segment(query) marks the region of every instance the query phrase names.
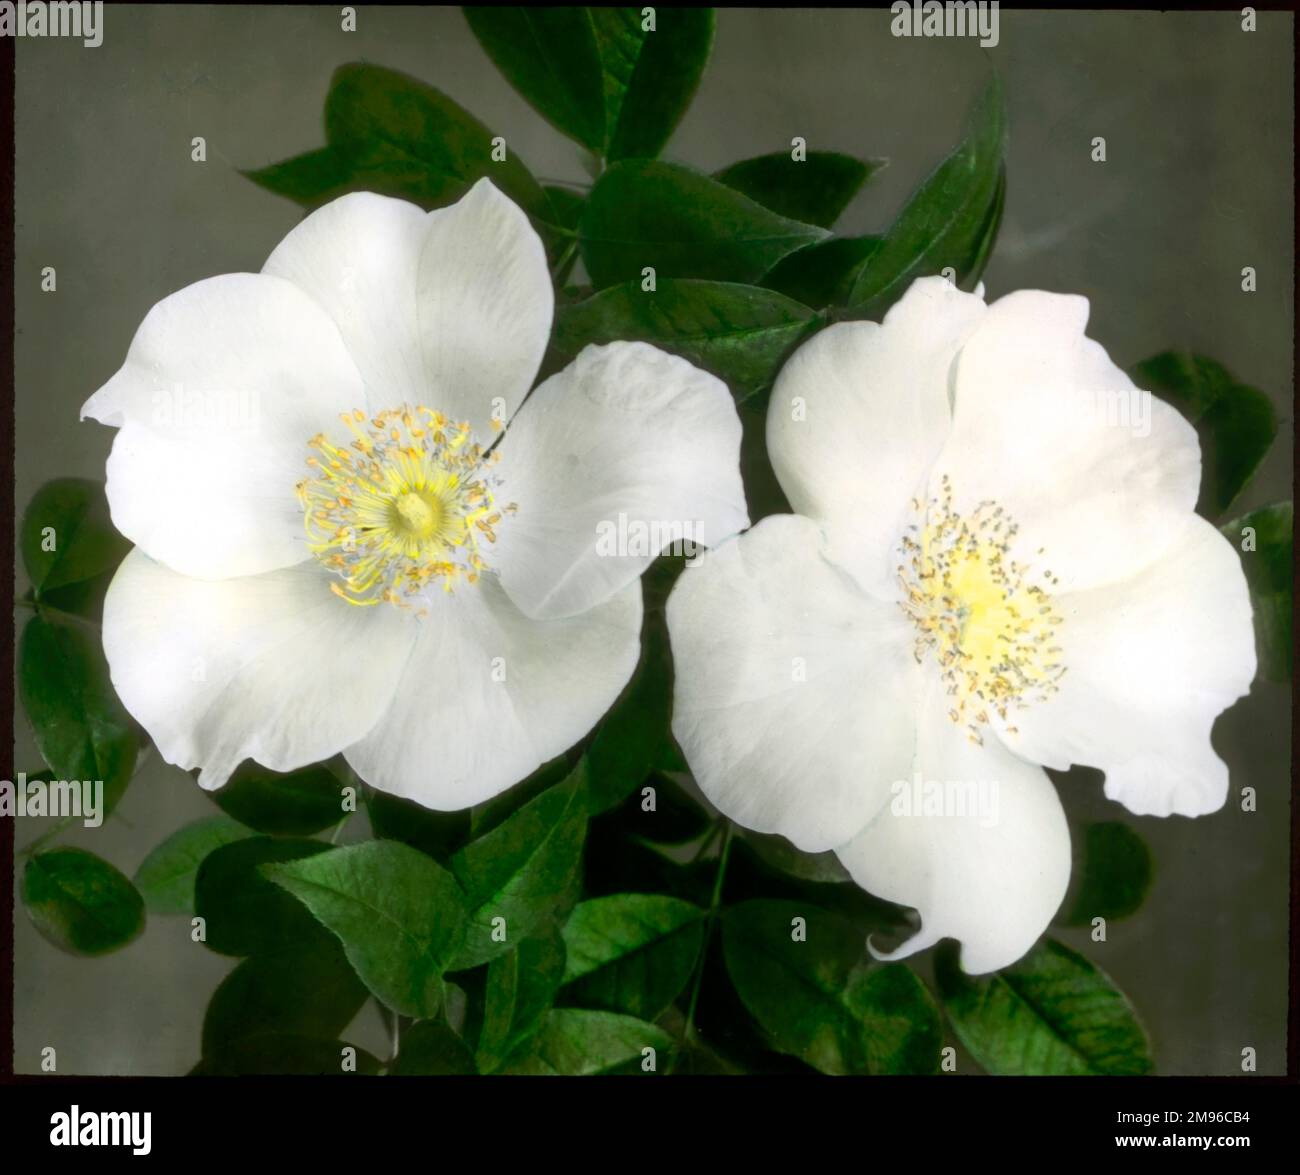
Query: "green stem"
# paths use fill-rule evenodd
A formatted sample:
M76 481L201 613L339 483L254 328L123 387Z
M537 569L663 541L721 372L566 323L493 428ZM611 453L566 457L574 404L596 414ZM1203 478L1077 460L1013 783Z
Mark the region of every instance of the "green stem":
M685 1043L694 1044L699 1040L695 1027L695 1019L712 933L718 916L735 825L724 819L718 825L722 830L722 840L707 917L689 1003L686 1023L683 1033Z
M560 187L573 188L583 192L589 191L592 185L586 182L569 180L552 177L541 176L537 178L542 182L554 186Z
M42 847L69 826L74 817L66 816L59 819L56 824L17 852L20 857L26 857L34 854Z
M575 263L578 245L576 237L566 247L556 264L553 273L553 280L557 286L562 286L569 276Z
M331 844L337 844L339 835L344 827L355 813L350 811L344 813L344 815L334 828L329 839Z

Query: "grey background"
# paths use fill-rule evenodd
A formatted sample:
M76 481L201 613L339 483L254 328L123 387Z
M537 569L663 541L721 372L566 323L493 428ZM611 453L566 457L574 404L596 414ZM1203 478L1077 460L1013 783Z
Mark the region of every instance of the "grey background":
M1024 286L1085 293L1094 303L1090 331L1122 366L1175 345L1205 352L1272 396L1282 422L1280 438L1242 508L1291 496L1293 219L1292 15L1261 12L1258 33L1242 33L1237 15L1003 11L1000 45L892 38L888 10L722 10L711 67L665 156L708 170L806 138L811 148L890 157L891 164L843 217L843 231L878 231L957 137L965 111L992 61L1004 76L1011 117L1008 200L1000 242L985 278L990 297ZM442 88L500 134L540 177L584 180L576 149L535 115L496 73L456 9L360 8L358 32L342 33L337 8L107 6L102 47L55 40L17 43L16 494L20 509L40 482L57 475L102 476L112 430L77 422L78 405L115 371L142 316L162 296L213 273L256 270L299 215L236 173L322 144L321 105L334 67L360 58L406 71ZM1285 1069L1290 692L1262 682L1217 724L1215 741L1239 784L1257 788L1261 812L1247 816L1234 805L1199 821L1129 818L1090 787L1067 789L1066 806L1085 819L1130 819L1155 849L1155 887L1140 915L1114 925L1104 945L1067 933L1129 992L1149 1028L1162 1073L1239 1073L1241 1049L1256 1048L1260 1073ZM185 919L156 919L130 948L99 960L76 960L51 949L16 912L16 1069L38 1072L41 1047L57 1047L59 1072L180 1073L195 1063L205 1000L232 963L190 943ZM189 819L215 810L182 773L154 759L143 768L115 820L65 837L104 855L130 874L155 843ZM377 1023L366 1012L351 1037L381 1051ZM20 717L17 763L38 762ZM1242 266L1258 267L1258 293L1240 292ZM40 293L40 270L57 267L58 293ZM1091 138L1107 137L1108 163L1090 161ZM190 162L192 136L207 138L208 162ZM42 831L38 820L18 826L19 847Z

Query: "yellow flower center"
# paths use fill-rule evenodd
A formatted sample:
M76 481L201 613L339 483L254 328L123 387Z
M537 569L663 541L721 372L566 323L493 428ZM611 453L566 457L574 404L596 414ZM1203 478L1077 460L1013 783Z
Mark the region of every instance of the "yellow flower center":
M989 723L990 710L1006 722L1011 707L1042 700L1056 691L1064 669L1055 629L1062 623L1048 590L1060 581L1047 569L1039 572L1010 558L1010 549L1019 527L995 501L982 501L967 518L952 509L952 488L945 474L939 496L912 505L920 520L909 526L899 546L902 560L897 569L903 596L901 605L917 627L915 654L919 663L929 654L936 660L951 703L949 719L966 727L971 741L982 745L981 727Z
M513 503L498 510L493 491L498 481L489 472L498 455L485 453L466 423L454 423L438 412L422 406L387 410L369 419L361 409L340 416L352 435L350 441L337 445L321 433L309 442L311 475L297 484L310 549L318 560L341 577L330 588L350 604L369 605L385 602L409 609L434 584L450 592L458 581L475 584L486 567L481 544L494 542L503 513L514 513Z

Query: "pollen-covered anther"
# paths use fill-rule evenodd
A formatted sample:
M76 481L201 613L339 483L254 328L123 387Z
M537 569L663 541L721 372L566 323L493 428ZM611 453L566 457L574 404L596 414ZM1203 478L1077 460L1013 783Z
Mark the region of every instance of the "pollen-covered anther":
M408 609L433 585L450 593L459 580L474 585L487 568L482 545L494 542L502 515L515 513L514 503L498 506L494 493L499 481L490 473L498 454L484 452L467 423L451 421L440 412L421 406L387 410L369 418L360 409L340 416L352 437L338 445L322 434L310 439L309 476L297 485L309 546L318 561L341 577L330 588L344 600L362 606L384 602Z
M1044 700L1056 691L1065 670L1055 632L1062 621L1045 586L1059 583L1049 569L1035 574L1030 565L1015 562L1010 555L1018 527L1001 505L991 500L982 501L966 517L954 510L951 483L944 475L938 494L925 502L911 502L918 521L908 527L900 543L897 572L902 593L901 606L918 628L914 651L918 663L933 656L950 700L948 718L967 729L969 740L980 745L992 712L1005 723L1012 708ZM1004 725L1004 732L1015 734L1016 727Z

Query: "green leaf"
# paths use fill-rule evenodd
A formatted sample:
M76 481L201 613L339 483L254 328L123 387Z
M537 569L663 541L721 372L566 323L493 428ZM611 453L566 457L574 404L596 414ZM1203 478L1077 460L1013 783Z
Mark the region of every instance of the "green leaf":
M382 1065L372 1054L340 1040L325 1040L289 1034L261 1034L238 1040L205 1058L191 1071L191 1075L202 1076L288 1075L295 1076L338 1076L377 1075ZM352 1070L344 1069L345 1061L344 1050L350 1050Z
M186 825L158 844L141 863L133 879L150 913L158 915L193 915L195 903L195 883L199 867L209 854L224 845L248 838L253 834L250 829L223 815L200 819Z
M289 773L275 772L250 760L244 762L232 775L229 782L210 797L224 812L250 828L269 835L306 836L338 824L344 816L341 780L327 767L318 763Z
M397 1013L422 1019L436 1017L443 1005L443 974L462 937L466 912L463 898L452 875L423 854L397 842L379 840L337 848L309 859L264 869L265 875L299 899L342 943L348 959L363 982L379 1000Z
M872 935L905 937L912 920L906 908L876 898L850 881L836 880L837 872L828 861L818 860L808 853L798 865L776 849L777 839L738 830L732 838L724 898L733 895L747 900L758 898L779 900L828 912L850 923L861 941Z
M578 304L559 309L553 345L567 360L588 344L628 340L646 341L678 355L728 381L741 401L769 387L783 359L819 321L815 311L773 290L725 282L664 278L653 292L643 291L639 279L611 287Z
M961 280L962 288L973 291L982 276L993 251L1001 225L1005 206L1006 186L1006 175L1004 169L1000 176L991 208L989 210L970 264L965 270Z
M471 836L475 839L484 836L541 794L568 780L574 769L574 764L567 753L563 753L542 764L523 780L497 795L470 809Z
M581 762L563 783L550 788L456 854L449 864L467 895L471 913L463 948L452 969L459 970L476 966L508 951L515 943L531 937L542 937L561 922L575 904L581 882L581 859L586 830L586 766Z
M487 972L483 1021L477 1049L478 1068L485 1073L499 1069L532 1038L553 1002L565 970L565 949L558 935L542 938L524 939L512 951L491 961Z
M937 952L936 977L944 1007L960 1039L984 1068L996 1075L1141 1075L1151 1071L1149 1044L1129 1002L1100 969L1060 943L1045 938L1019 963L990 976L972 977L961 972L954 950Z
M447 812L430 810L415 802L371 789L366 800L366 808L375 837L398 841L441 861L462 845L470 834L470 812L466 810Z
M882 238L874 236L848 238L837 237L810 245L784 258L762 278L762 285L807 305L820 308L847 303L850 299L852 285L867 259L881 246Z
M540 186L513 151L501 162L492 160L492 132L449 97L427 84L399 72L362 63L342 65L334 74L325 108L326 138L370 178L383 177L418 202L435 208L457 201L478 179L486 177L530 213L542 215L549 207Z
M511 85L556 129L599 155L605 144L604 79L590 15L585 7L500 7L466 7L461 9L480 44Z
M675 1046L672 1037L654 1025L628 1016L609 1012L566 1008L550 1010L546 1015L527 1055L511 1063L503 1072L528 1075L578 1075L650 1073L642 1067L647 1061L643 1049L654 1049L654 1072L664 1072L665 1063Z
M1293 509L1293 502L1283 502L1258 509L1223 525L1222 532L1239 551L1251 596L1260 677L1274 681L1289 681L1292 675Z
M99 483L77 478L61 478L44 483L34 494L22 518L19 541L24 565L38 598L46 591L93 579L115 568L131 549L131 544L113 528L103 487Z
M798 1057L822 1072L836 1074L930 1073L937 1072L942 1036L938 1013L925 987L910 969L900 964L872 965L864 963L864 938L850 923L826 911L798 902L757 900L744 902L723 914L723 943L727 970L739 996L777 1050ZM806 941L797 940L797 926L806 927Z
M1139 362L1130 373L1135 383L1174 406L1196 427L1201 446L1203 472L1198 511L1213 519L1229 508L1254 475L1277 434L1277 420L1271 403L1261 391L1237 382L1221 364L1204 356L1170 351Z
M257 1035L286 1034L325 1038L337 1037L353 1020L370 994L349 964L337 939L319 927L313 937L282 949L244 959L219 985L208 1004L203 1024L202 1043L204 1056L220 1052L236 1041Z
M643 278L643 268L654 268L658 282L668 278L694 278L746 283L755 282L785 255L828 236L827 230L778 215L713 179L680 166L643 160L616 163L604 172L591 191L580 225L580 251L596 288Z
M690 903L663 895L627 893L593 899L577 904L563 930L567 958L563 979L566 1001L654 1020L672 1003L689 979L701 948L705 911Z
M268 191L288 198L311 210L348 192L365 189L367 185L364 174L350 155L338 147L328 145L262 168L242 171L244 176Z
M816 883L841 883L850 881L851 877L834 852L808 853L798 849L788 839L776 834L764 834L745 829L737 829L763 862L773 868L805 881Z
M996 231L1006 140L1005 104L999 80L993 76L974 105L964 140L916 191L888 230L879 249L872 253L858 274L850 295L857 317L878 319L918 276L937 275L947 268L955 270L957 284L964 289L974 288L976 269L987 257L991 233Z
M205 920L206 946L219 953L240 956L278 951L293 943L312 939L317 932L316 923L298 902L265 879L260 870L264 864L298 860L328 851L329 846L319 841L258 836L239 840L211 851L198 866L195 883L195 914Z
M773 211L789 218L830 229L867 180L886 164L882 159L861 160L834 152L811 151L799 162L788 152L783 151L739 161L716 173L714 178Z
M536 180L511 150L500 163L491 159L493 133L449 97L432 87L399 72L362 63L350 63L335 71L325 105L326 147L245 174L260 186L313 208L348 191L367 190L410 200L429 210L454 203L484 176L523 208L540 226L548 224L552 206Z
M19 693L39 750L54 777L69 780L103 780L105 809L110 812L118 803L133 773L139 744L135 727L113 689L98 630L75 618L39 613L28 621L21 636L18 658Z
M653 158L660 152L686 111L698 85L712 46L715 23L713 9L659 8L655 11L655 30L647 30L641 7L592 7L590 11L604 75L606 136L606 156L611 162L628 158Z
M68 953L90 956L101 955L124 947L142 931L145 919L144 901L133 885L119 870L96 855L80 849L63 847L32 855L27 861L23 872L22 899L31 921L44 939Z
M472 1054L462 1039L443 1021L428 1020L419 1022L403 1032L400 1042L400 1050L393 1073L398 1076L453 1076L472 1075L477 1072Z
M1088 825L1080 851L1081 860L1073 872L1078 881L1075 898L1062 920L1064 925L1087 926L1097 916L1109 920L1126 918L1140 907L1150 886L1152 871L1151 852L1137 832L1121 822L1105 822Z

